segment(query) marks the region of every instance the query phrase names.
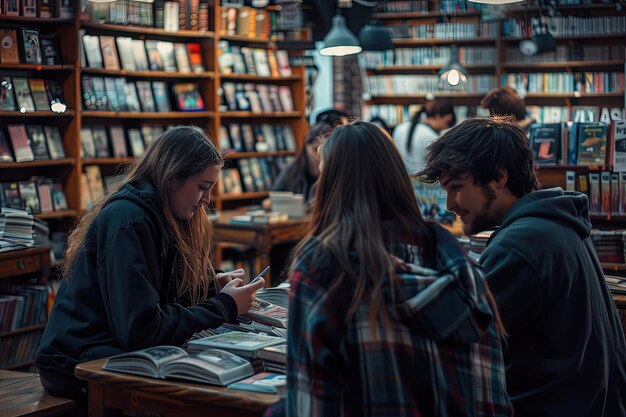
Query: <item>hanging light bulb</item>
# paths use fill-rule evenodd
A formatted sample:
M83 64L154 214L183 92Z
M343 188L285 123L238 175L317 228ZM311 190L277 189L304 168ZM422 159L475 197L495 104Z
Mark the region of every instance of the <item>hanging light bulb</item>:
M344 56L358 53L362 51L359 41L353 33L347 28L344 17L340 15L336 15L333 19L332 27L324 39L324 47L320 50L320 54L326 56Z
M467 84L467 70L459 63L459 53L457 45L451 45L451 55L449 63L439 71L440 83L440 88L443 89L448 86L455 88L465 88Z

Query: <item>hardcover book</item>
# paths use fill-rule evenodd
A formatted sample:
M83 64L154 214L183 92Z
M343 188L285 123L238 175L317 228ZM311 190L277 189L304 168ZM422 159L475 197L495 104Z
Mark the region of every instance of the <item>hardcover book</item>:
M8 125L8 131L12 146L16 162L34 161L34 156L26 130L25 125Z
M41 47L39 36L39 31L35 29L28 29L22 28L20 33L22 42L23 62L27 64L42 64L42 60Z
M138 81L134 84L136 85L138 94L142 108L143 112L156 112L156 106L152 92L151 81Z
M164 66L163 61L160 53L159 52L158 45L159 41L153 40L145 40L145 46L148 58L149 66L150 71L164 71Z
M80 131L81 153L81 157L89 159L96 157L96 149L93 137L93 133L91 128L87 126L88 127L81 127Z
M10 208L19 209L23 209L22 201L19 192L19 187L17 182L12 182L8 183L0 183L0 188L2 195L3 205Z
M114 70L120 70L120 65L117 51L115 38L112 36L108 36L100 35L100 45L101 49L104 68Z
M163 71L170 72L176 72L177 70L176 60L174 52L174 45L172 42L162 41L157 41L156 47L160 55L163 68Z
M46 160L50 159L50 155L48 151L45 134L42 126L38 125L27 125L26 128L28 136L30 139L31 148L32 148L35 160Z
M20 195L22 200L23 206L28 212L33 214L40 213L40 205L37 193L36 184L31 181L22 181L18 183Z
M41 35L40 38L41 45L42 59L43 64L48 65L61 65L62 62L56 36L50 35Z
M183 83L173 85L173 90L176 100L177 106L180 111L200 111L204 110L204 103L197 83Z
M177 69L178 67L178 72L185 73L191 73L191 66L188 55L187 48L186 44L182 43L176 43L174 46L174 52Z
M0 162L14 162L14 159L8 137L7 137L2 128L0 131Z
M61 159L65 158L65 154L61 135L58 127L53 125L45 125L44 130L49 151L51 159Z
M144 154L145 150L145 144L140 129L134 128L128 128L128 136L130 147L131 152L133 157L140 157Z
M559 158L561 138L561 123L555 123L553 124L533 124L530 128L530 142L534 157L534 163L546 165L555 165Z
M99 40L98 36L92 35L84 35L82 39L85 55L87 59L87 66L93 68L103 68L103 60L100 47Z
M252 306L248 312L240 315L242 317L251 320L277 327L287 328L288 318L288 309L283 307L278 306L269 302L256 298Z
M188 341L188 349L196 351L200 351L211 348L223 349L240 356L250 359L256 358L260 349L265 347L284 343L284 339L282 338L254 333L234 331Z
M152 87L154 95L154 99L156 104L156 108L158 112L170 112L171 110L170 99L168 94L168 90L167 83L162 81L152 81Z
M10 77L0 77L0 110L5 111L16 111L16 106L13 89L13 84Z
M47 94L45 82L43 79L39 79L29 78L28 80L31 93L36 111L50 111L50 101Z
M51 195L54 208L55 211L60 211L67 210L68 206L62 184L59 180L53 180L51 184Z
M119 54L119 58L122 69L129 71L136 71L135 61L133 56L132 43L132 38L128 37L116 37L115 39L117 47Z
M162 379L180 379L188 381L224 386L236 381L254 374L254 370L250 362L226 351L215 349L207 349L188 355L183 349L173 346L157 346L133 352L125 353L109 358L103 367L104 370L127 373Z
M41 212L44 213L52 212L54 209L51 193L51 188L50 184L44 182L40 182L36 184L38 197L39 199Z
M132 39L131 44L132 50L132 54L134 58L134 64L137 71L146 71L150 70L150 64L147 56L145 44L143 40Z
M111 126L109 129L111 140L112 147L113 151L113 156L116 158L124 158L128 156L128 152L126 144L126 140L124 128L121 126Z
M578 165L606 165L607 149L607 138L608 126L600 123L586 123L578 125L577 139L578 143Z
M88 188L94 204L96 204L105 197L104 186L101 174L100 167L97 165L89 165L84 168L87 181Z
M93 126L92 131L93 139L95 147L95 158L107 158L111 156L109 148L107 131L104 126Z
M18 110L22 112L35 112L35 105L32 98L29 86L28 79L24 78L13 77L13 85L16 101L18 106Z
M50 108L53 112L62 113L66 110L67 106L66 106L64 97L63 88L60 82L53 80L48 79L45 83L50 103Z
M0 32L0 63L5 64L16 64L20 62L20 60L16 30L2 29Z
M276 394L282 396L286 396L286 384L287 382L285 374L272 373L267 372L260 373L231 384L227 387L233 389L263 393Z
M190 65L193 72L197 73L204 72L205 68L203 64L201 49L201 45L197 43L188 43L187 48Z

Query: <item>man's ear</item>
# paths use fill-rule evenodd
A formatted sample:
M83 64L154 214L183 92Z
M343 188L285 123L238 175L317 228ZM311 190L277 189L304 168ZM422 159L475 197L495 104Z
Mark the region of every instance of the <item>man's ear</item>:
M506 187L506 185L508 181L508 172L505 168L500 168L499 171L499 178L494 181L496 189L500 189Z

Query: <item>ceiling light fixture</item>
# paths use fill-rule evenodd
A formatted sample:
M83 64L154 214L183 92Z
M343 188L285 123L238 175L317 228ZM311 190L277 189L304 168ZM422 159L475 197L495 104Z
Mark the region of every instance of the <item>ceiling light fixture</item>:
M333 17L333 22L332 27L324 39L324 47L320 50L320 54L326 56L343 56L355 54L361 52L362 48L356 36L347 28L344 17L339 14Z
M451 45L451 54L449 63L438 72L440 79L439 85L441 89L446 89L450 87L454 89L465 89L467 85L467 71L461 64L459 60L459 51L457 45Z

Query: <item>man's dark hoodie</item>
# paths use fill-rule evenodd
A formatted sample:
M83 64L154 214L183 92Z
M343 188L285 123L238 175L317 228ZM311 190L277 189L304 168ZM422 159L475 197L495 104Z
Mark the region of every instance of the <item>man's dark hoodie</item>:
M184 343L193 333L204 329L218 327L226 321L233 321L237 315L236 303L230 296L220 293L194 306L177 296L176 249L163 216L159 197L151 183L145 182L136 187L127 184L111 198L90 227L81 253L77 257L69 279L62 280L49 321L44 331L36 358L36 366L45 370L71 374L77 363L98 358L122 351L130 351L157 345L178 345Z
M588 215L588 199L582 193L564 192L559 188L534 192L523 197L509 210L498 232L492 236L480 260L486 272L486 277L498 305L502 319L509 336L505 357L507 368L507 389L514 407L516 417L532 416L621 417L626 414L626 345L618 317L590 238L591 225Z

